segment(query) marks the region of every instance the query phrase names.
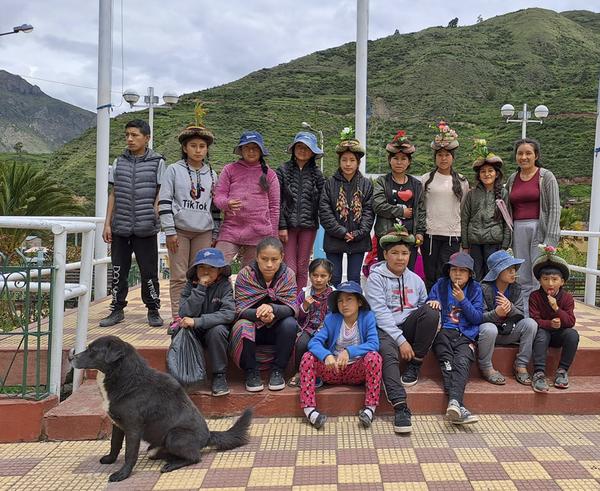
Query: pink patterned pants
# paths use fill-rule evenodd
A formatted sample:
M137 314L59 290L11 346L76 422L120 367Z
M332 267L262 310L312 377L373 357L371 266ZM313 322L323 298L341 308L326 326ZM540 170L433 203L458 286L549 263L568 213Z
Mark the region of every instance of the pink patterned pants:
M300 393L301 408L316 407L315 385L317 377L330 384L340 384L357 385L365 382L365 406L377 406L379 402L382 371L382 359L378 352L370 352L353 363L338 371L328 367L310 352L306 352L303 356L300 366L300 378L301 382Z

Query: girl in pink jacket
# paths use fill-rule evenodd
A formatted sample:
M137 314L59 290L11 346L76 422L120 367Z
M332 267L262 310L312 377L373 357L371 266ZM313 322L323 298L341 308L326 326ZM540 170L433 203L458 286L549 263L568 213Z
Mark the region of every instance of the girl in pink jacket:
M224 213L224 219L218 237L216 247L222 251L227 261L231 261L239 253L242 258L242 267L250 263L256 255L256 245L264 238L269 236L278 237L280 201L280 188L276 173L268 167L264 158L268 153L261 134L255 131L242 133L234 153L243 157L235 162L227 164L221 172L216 188L214 202Z

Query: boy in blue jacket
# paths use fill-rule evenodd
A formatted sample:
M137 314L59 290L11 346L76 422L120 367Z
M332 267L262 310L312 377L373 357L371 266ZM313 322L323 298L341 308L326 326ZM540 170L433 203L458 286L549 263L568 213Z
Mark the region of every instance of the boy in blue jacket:
M480 284L474 280L474 262L471 256L463 251L453 254L443 268L443 276L433 286L427 302L430 306L441 311L441 329L434 340L432 348L441 366L444 389L449 398L449 402L446 412L447 419L454 424L468 424L477 422L478 418L470 413L462 404L471 364L475 358L475 347L479 332L479 327L483 320L483 296Z
M364 382L366 387L365 406L358 414L359 421L366 428L371 426L379 400L382 368L382 359L378 352L379 344L375 316L370 310L369 304L363 295L360 285L353 281L348 281L340 284L337 289L328 298L329 313L325 318L324 325L309 342L308 347L309 351L304 354L300 366L300 403L311 425L318 429L322 428L327 418L324 414L318 412L316 408L315 386L317 377L330 384L360 384Z

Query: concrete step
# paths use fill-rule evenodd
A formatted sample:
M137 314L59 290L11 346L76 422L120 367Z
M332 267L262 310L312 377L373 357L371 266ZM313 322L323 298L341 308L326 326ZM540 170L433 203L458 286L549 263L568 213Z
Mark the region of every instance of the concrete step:
M535 394L530 387L522 386L509 377L505 386L495 386L477 378L469 381L465 396L465 405L475 414L595 414L600 406L600 376L573 376L570 389L562 390L552 388L548 394ZM103 409L101 396L95 381L86 381L79 390L63 403L47 412L43 422L43 435L50 440L78 440L107 438L110 434L111 423ZM220 397L212 397L208 385L190 391L190 398L205 416L215 417L238 414L248 407L253 407L256 417L285 416L303 416L299 404L299 390L287 387L283 391L273 392L266 389L259 393L248 393L241 381L230 382L231 394ZM317 391L317 402L319 410L330 416L354 415L363 407L364 391L363 386L325 386ZM443 414L448 401L439 381L424 377L418 384L407 389L409 405L413 414ZM393 410L382 391L378 414L392 414Z

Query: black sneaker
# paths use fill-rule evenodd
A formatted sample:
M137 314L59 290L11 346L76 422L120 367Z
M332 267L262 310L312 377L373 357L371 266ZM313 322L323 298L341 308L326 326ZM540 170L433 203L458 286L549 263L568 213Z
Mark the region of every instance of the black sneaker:
M159 327L163 326L163 320L160 316L158 310L154 309L149 309L148 311L147 318L149 326L154 327Z
M394 426L394 431L397 433L409 433L412 431L411 416L411 412L406 404L401 404L395 407Z
M268 388L272 391L276 391L281 390L285 388L285 381L281 370L277 369L273 369L270 376Z
M417 363L411 360L408 364L404 373L401 377L401 383L406 387L414 386L418 381L419 374L421 366L421 363Z
M264 386L258 370L247 370L246 375L246 379L245 384L247 392L258 392L263 390Z
M109 315L99 321L99 327L109 327L118 324L124 320L124 313L123 309L113 309Z
M229 394L230 390L227 382L225 374L221 373L216 373L218 374L214 374L212 384L212 396L223 396Z

